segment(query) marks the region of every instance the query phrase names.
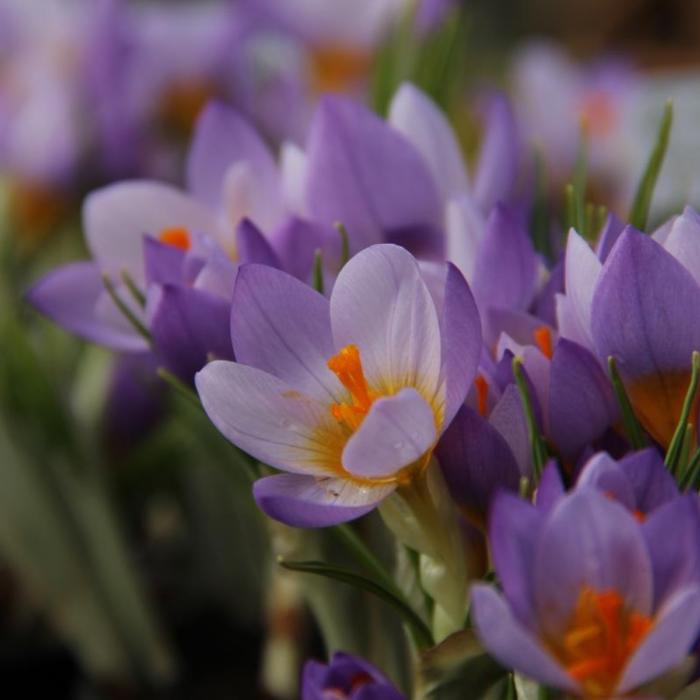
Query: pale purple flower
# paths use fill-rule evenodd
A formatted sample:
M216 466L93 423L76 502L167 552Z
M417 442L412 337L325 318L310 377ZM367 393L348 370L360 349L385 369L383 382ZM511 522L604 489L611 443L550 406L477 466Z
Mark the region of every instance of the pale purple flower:
M212 362L195 376L202 404L213 422L233 443L258 459L286 472L257 481L254 493L260 507L272 517L297 526L325 526L362 516L427 465L437 440L459 408L474 374L482 347L477 311L465 280L453 266L445 269L443 303L436 305L423 280L418 265L407 251L392 245L374 245L348 261L338 277L329 300L283 272L257 265L245 265L239 270L233 297L232 336L237 362Z

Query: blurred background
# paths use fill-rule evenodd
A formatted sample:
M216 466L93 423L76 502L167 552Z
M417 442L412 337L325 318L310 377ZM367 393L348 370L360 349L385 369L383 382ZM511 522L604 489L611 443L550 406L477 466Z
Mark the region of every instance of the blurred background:
M29 309L22 296L34 281L57 264L86 256L80 221L81 200L96 187L124 178L154 178L180 184L184 182L183 159L197 114L211 97L226 100L253 122L274 149L287 140L301 145L317 97L325 91L345 91L382 113L395 87L408 78L429 92L448 113L469 159L478 148L480 100L496 88L508 94L521 132L525 165L537 151L546 163L550 190L559 194L576 161L582 124L587 129L592 192L595 200L622 215L656 135L665 99L674 98L675 124L653 207L656 220L686 202L700 204L700 132L700 4L692 0L515 0L507 1L305 0L0 0L0 673L5 698L49 694L53 698L295 698L301 659L324 655L320 634L306 611L309 604L327 629L341 629L357 601L342 590L328 609L315 602L314 589L325 584L280 573L272 555L283 551L306 559L337 556L328 535L301 535L266 523L251 502L249 467L187 398L162 384L146 356L116 356L72 337ZM355 627L359 637L372 626L385 625L385 645L374 653L389 670L395 630L375 603L362 601L367 619ZM345 647L360 646L360 637L338 639ZM367 534L384 546L370 518Z

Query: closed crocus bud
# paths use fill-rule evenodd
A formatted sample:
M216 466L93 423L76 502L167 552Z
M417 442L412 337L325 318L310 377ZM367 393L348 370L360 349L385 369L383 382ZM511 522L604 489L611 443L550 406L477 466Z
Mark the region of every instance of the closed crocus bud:
M311 660L305 664L302 677L301 700L405 700L405 696L370 664L362 659L343 652L336 652L329 663L325 664Z

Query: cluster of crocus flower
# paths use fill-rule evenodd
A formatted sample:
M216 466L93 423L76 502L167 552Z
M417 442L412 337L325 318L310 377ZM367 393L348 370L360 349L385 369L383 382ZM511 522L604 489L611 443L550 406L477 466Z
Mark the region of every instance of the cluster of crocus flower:
M689 208L649 236L609 215L594 248L572 228L560 260L547 260L536 248L527 228L532 202L518 181L519 133L512 108L502 95L491 95L483 144L475 168L467 168L449 122L427 95L407 83L395 95L386 121L344 96L325 96L316 108L303 146L285 142L277 159L245 118L222 103L212 102L199 117L187 160L186 190L154 181L126 181L93 192L84 203L83 220L91 261L74 263L50 273L28 293L31 304L69 330L89 340L145 358L195 387L206 414L225 437L250 456L261 475L252 490L262 512L290 527L313 528L342 525L377 508L388 528L414 556L413 581L423 592L423 608L402 597L403 581L373 583L410 610L423 648L473 625L487 652L511 672L580 698L656 697L648 685L672 672L680 689L693 673L692 647L700 634L700 525L696 421L700 336L694 315L700 306L700 217ZM312 662L304 673L304 698L398 698L402 695L367 663L339 653L327 668Z

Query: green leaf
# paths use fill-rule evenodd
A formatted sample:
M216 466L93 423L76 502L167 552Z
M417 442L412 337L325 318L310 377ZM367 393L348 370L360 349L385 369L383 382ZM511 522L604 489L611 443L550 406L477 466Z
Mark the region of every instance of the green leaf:
M417 646L422 649L433 646L432 634L427 626L400 594L375 581L350 570L323 562L317 561L287 561L279 557L278 562L281 566L289 570L321 576L341 582L372 594L382 599L394 608L407 624Z
M187 401L203 410L200 400L197 394L192 388L171 372L164 367L159 367L157 370L157 375L171 387L175 391L181 396L183 396Z
M519 357L515 357L512 364L513 372L518 390L520 395L526 420L535 480L538 482L547 459L547 450L538 427L529 391L522 368L522 361Z
M506 678L508 672L485 651L472 630L465 630L451 635L435 647L424 652L420 657L419 674L422 696L434 700L463 700L467 697L480 697L500 680Z
M644 231L647 225L647 221L654 189L666 154L673 118L673 105L670 100L666 103L660 124L656 142L652 151L641 179L638 186L629 217L629 222L638 229Z
M119 295L110 277L107 273L103 273L102 277L103 285L114 303L122 314L129 322L136 331L150 344L152 340L151 334L145 326L137 317Z
M313 273L313 286L315 290L321 294L324 294L323 264L322 257L322 252L320 249L316 249L314 254Z
M698 382L700 370L700 352L694 351L692 357L692 369L691 378L683 404L680 417L665 457L665 463L670 472L678 478L680 475L681 456L683 451L690 413L694 402L698 387Z
M350 258L350 251L349 236L346 226L341 222L336 222L335 227L338 231L341 239L341 251L340 270L347 263Z
M621 410L625 430L631 445L636 450L644 448L647 443L644 432L635 414L626 392L624 385L618 371L615 357L611 356L608 359L608 364L609 372L614 392Z

